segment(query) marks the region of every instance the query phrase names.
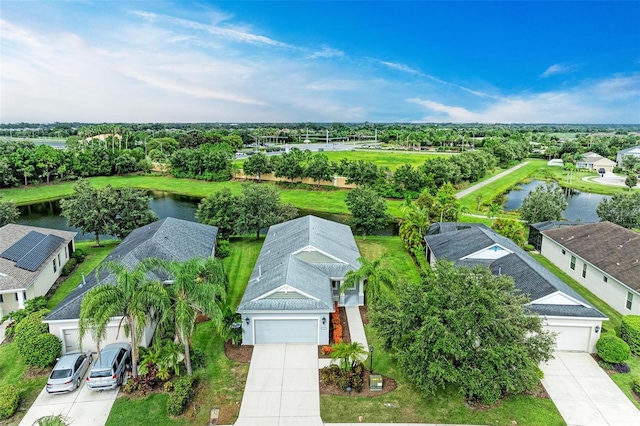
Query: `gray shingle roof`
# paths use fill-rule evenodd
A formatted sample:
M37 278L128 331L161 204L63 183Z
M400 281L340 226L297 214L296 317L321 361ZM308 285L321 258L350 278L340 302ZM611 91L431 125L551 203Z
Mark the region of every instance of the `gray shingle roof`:
M555 315L566 316L585 316L606 318L603 314L594 308L576 292L535 260L509 239L498 234L483 224L477 225L456 231L430 235L425 236L425 240L436 258L452 261L459 266L471 267L477 264L488 266L494 274L502 273L514 278L515 288L524 294L528 295L532 302L554 293L560 292L584 304L583 309L573 308L562 308L562 306L575 306L573 305L553 305L561 308L554 308ZM498 244L512 253L506 255L495 260L479 259L461 259L490 246ZM579 311L580 315L575 315Z
M605 221L565 228L543 231L544 235L587 261L597 268L635 290L640 292L640 234L632 231L610 222Z
M9 224L0 228L0 253L5 251L28 234L33 231L43 235L51 235L59 238L57 246L38 266L34 272L23 268L16 267L16 261L4 258L0 258L0 291L28 289L35 280L40 275L43 270L51 264L53 258L60 248L69 243L78 234L74 232L14 224Z
M105 259L103 263L109 261L118 261L129 268L133 268L141 261L149 257L154 257L165 260L185 261L195 257L211 257L214 253L218 228L216 227L168 217L132 231ZM98 285L112 282L112 277L104 273L100 275L100 282L98 282L94 270L86 278L86 284L77 286L44 320L56 320L75 319L79 318L80 308L83 297L89 290ZM150 272L150 278L155 278L162 281L167 278Z
M264 243L239 307L240 312L260 310L284 310L288 311L301 310L334 310L330 285L330 278L343 278L349 270L357 270L360 266L357 260L360 255L351 231L348 226L313 216L306 216L270 227ZM313 298L311 299L266 299L260 298L285 284ZM309 246L315 249L337 259L324 262L316 262L293 254Z

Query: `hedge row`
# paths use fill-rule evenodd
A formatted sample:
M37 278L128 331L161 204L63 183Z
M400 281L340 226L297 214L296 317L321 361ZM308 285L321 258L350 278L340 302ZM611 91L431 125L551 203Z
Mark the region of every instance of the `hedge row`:
M627 315L622 318L621 329L621 338L629 345L631 352L637 355L640 355L640 316L636 315Z

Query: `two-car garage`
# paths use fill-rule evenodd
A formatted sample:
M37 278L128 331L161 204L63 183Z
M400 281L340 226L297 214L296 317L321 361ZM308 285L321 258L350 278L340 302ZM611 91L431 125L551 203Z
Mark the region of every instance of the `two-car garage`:
M280 318L276 319L272 318L253 318L253 335L255 344L274 343L306 343L319 344L318 336L320 325L320 318L296 318L286 319Z

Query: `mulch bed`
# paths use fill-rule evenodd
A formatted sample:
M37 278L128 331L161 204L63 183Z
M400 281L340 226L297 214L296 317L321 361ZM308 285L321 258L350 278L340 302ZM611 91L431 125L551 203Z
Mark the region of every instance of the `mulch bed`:
M361 305L363 306L359 306L360 315L362 320L363 325L365 326L369 324L369 320L368 307L365 305Z
M343 343L351 343L349 327L345 307L340 307L339 309L340 319L343 331ZM318 358L331 358L331 354L327 355L322 354L322 346L330 346L334 344L333 338L332 327L330 326L329 334L330 340L329 345L318 345Z
M383 395L389 393L397 388L397 383L394 379L384 376L383 377L383 386L381 391L369 391L369 371L364 371L364 381L365 385L361 393L352 391L350 396L355 397L373 397ZM334 385L324 385L320 379L320 375L319 373L320 389L320 395L328 395L349 396L348 392Z
M235 346L229 341L224 345L225 354L228 358L234 361L244 363L250 363L253 351L253 345L239 345Z

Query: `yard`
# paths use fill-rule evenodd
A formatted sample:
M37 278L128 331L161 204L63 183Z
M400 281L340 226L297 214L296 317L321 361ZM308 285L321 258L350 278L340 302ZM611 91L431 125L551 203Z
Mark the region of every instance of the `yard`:
M383 151L377 150L373 151L356 150L358 151L330 151L324 152L331 161L339 162L343 158L352 161L362 160L374 163L380 167L387 167L392 170L404 164L410 164L415 167L422 165L425 161L433 158L450 156L455 154L432 151L423 152Z

